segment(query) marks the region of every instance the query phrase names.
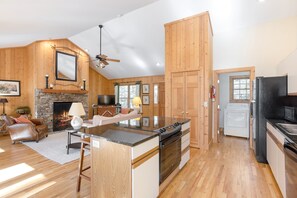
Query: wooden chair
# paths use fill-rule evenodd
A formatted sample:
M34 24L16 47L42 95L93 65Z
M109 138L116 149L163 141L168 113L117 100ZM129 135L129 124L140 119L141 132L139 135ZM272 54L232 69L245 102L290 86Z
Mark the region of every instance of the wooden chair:
M79 168L78 178L77 185L77 192L81 191L80 190L81 182L81 178L83 178L89 181L91 181L91 179L90 177L83 174L83 172L91 168L91 166L86 166L88 167L83 168L84 160L84 154L86 150L90 150L90 139L88 136L87 138L83 138L81 141L81 149L80 153Z

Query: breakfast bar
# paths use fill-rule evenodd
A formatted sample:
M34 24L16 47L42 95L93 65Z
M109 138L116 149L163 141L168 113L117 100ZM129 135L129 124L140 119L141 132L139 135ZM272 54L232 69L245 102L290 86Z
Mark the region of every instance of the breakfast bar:
M189 159L189 154L190 120L186 119L177 119L160 117L152 118L150 120L155 124L148 124L143 122L143 118L128 120L118 123L90 128L82 128L81 132L91 137L91 197L146 197L148 198L157 197L163 188L161 186L165 184L174 177Z

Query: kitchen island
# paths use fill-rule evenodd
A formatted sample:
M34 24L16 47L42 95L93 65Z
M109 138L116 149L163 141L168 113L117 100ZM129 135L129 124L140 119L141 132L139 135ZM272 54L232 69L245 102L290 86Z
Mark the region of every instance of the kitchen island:
M189 120L158 117L134 119L123 121L119 123L89 128L82 128L81 132L91 137L91 197L146 197L150 198L158 196L160 191L160 170L163 170L162 165L170 163L179 158L177 166L166 168L167 170L172 169L172 173L162 184L164 187L186 163L189 159L189 127L190 125ZM163 136L160 135L159 129L166 128L166 138L170 131L179 130L180 138L176 136L175 140L167 142L177 142L168 146L167 151L160 149ZM167 158L163 159L165 155ZM172 153L167 152L172 151Z

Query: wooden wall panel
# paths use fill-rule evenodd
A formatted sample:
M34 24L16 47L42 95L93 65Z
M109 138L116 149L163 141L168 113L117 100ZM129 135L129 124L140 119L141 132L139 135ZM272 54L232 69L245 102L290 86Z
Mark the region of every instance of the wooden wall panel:
M89 111L89 118L91 118L93 116L91 104L97 104L97 96L100 95L109 94L113 94L113 88L110 84L110 80L107 79L103 76L90 67L89 70Z
M4 96L2 97L8 99L8 103L6 105L6 115L15 115L15 109L20 106L28 106L32 107L31 99L30 90L32 86L31 69L28 65L27 60L27 55L28 57L27 51L25 47L18 48L10 48L0 49L0 79L5 80L21 80L21 96L12 97L8 97ZM0 110L2 115L2 104Z
M197 96L203 98L198 105L202 105L202 110L198 112L198 117L202 118L202 122L199 127L191 127L194 129L199 130L199 145L194 145L200 148L208 149L210 144L212 141L212 103L210 97L210 89L212 85L212 31L208 11L200 14L165 24L165 67L165 83L166 91L165 104L166 102L165 111L166 116L173 116L173 102L176 94L172 93L173 88L172 73L175 72L180 72L199 71L201 74L200 92ZM198 142L198 139L194 142Z
M35 50L35 56L31 56L30 58L33 58L35 63L35 88L41 89L45 87L45 75L48 74L49 76L49 83L54 85L54 89L58 89L63 90L71 89L75 90L80 88L83 84L83 79L86 79L87 84L86 88L88 91L89 71L89 56L82 50L70 41L67 39L61 39L57 40L43 41L38 41L32 44L31 50ZM66 48L71 48L69 49L73 50L78 53L77 58L77 82L67 81L55 80L55 60L56 62L55 56L56 50L64 52L75 55L75 53L71 51ZM56 49L51 46L56 46ZM63 48L57 48L59 47L67 47Z
M110 90L112 93L113 95L114 91L114 83L121 83L132 82L141 81L143 85L144 84L149 84L150 86L150 94L149 92L150 104L148 105L142 105L143 116L145 117L148 116L153 116L154 114L153 94L153 85L159 83L159 82L163 82L165 81L164 76L147 76L149 77L144 77L128 78L118 79L114 79L110 81ZM142 95L146 95L148 94L144 94Z

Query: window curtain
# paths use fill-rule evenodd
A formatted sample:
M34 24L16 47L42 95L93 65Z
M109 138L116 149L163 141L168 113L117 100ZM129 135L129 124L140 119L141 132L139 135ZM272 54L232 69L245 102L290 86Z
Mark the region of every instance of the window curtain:
M118 104L119 102L119 83L114 83L114 89L115 99L115 103Z
M138 81L134 84L136 84L136 96L140 97L141 93L141 81Z

